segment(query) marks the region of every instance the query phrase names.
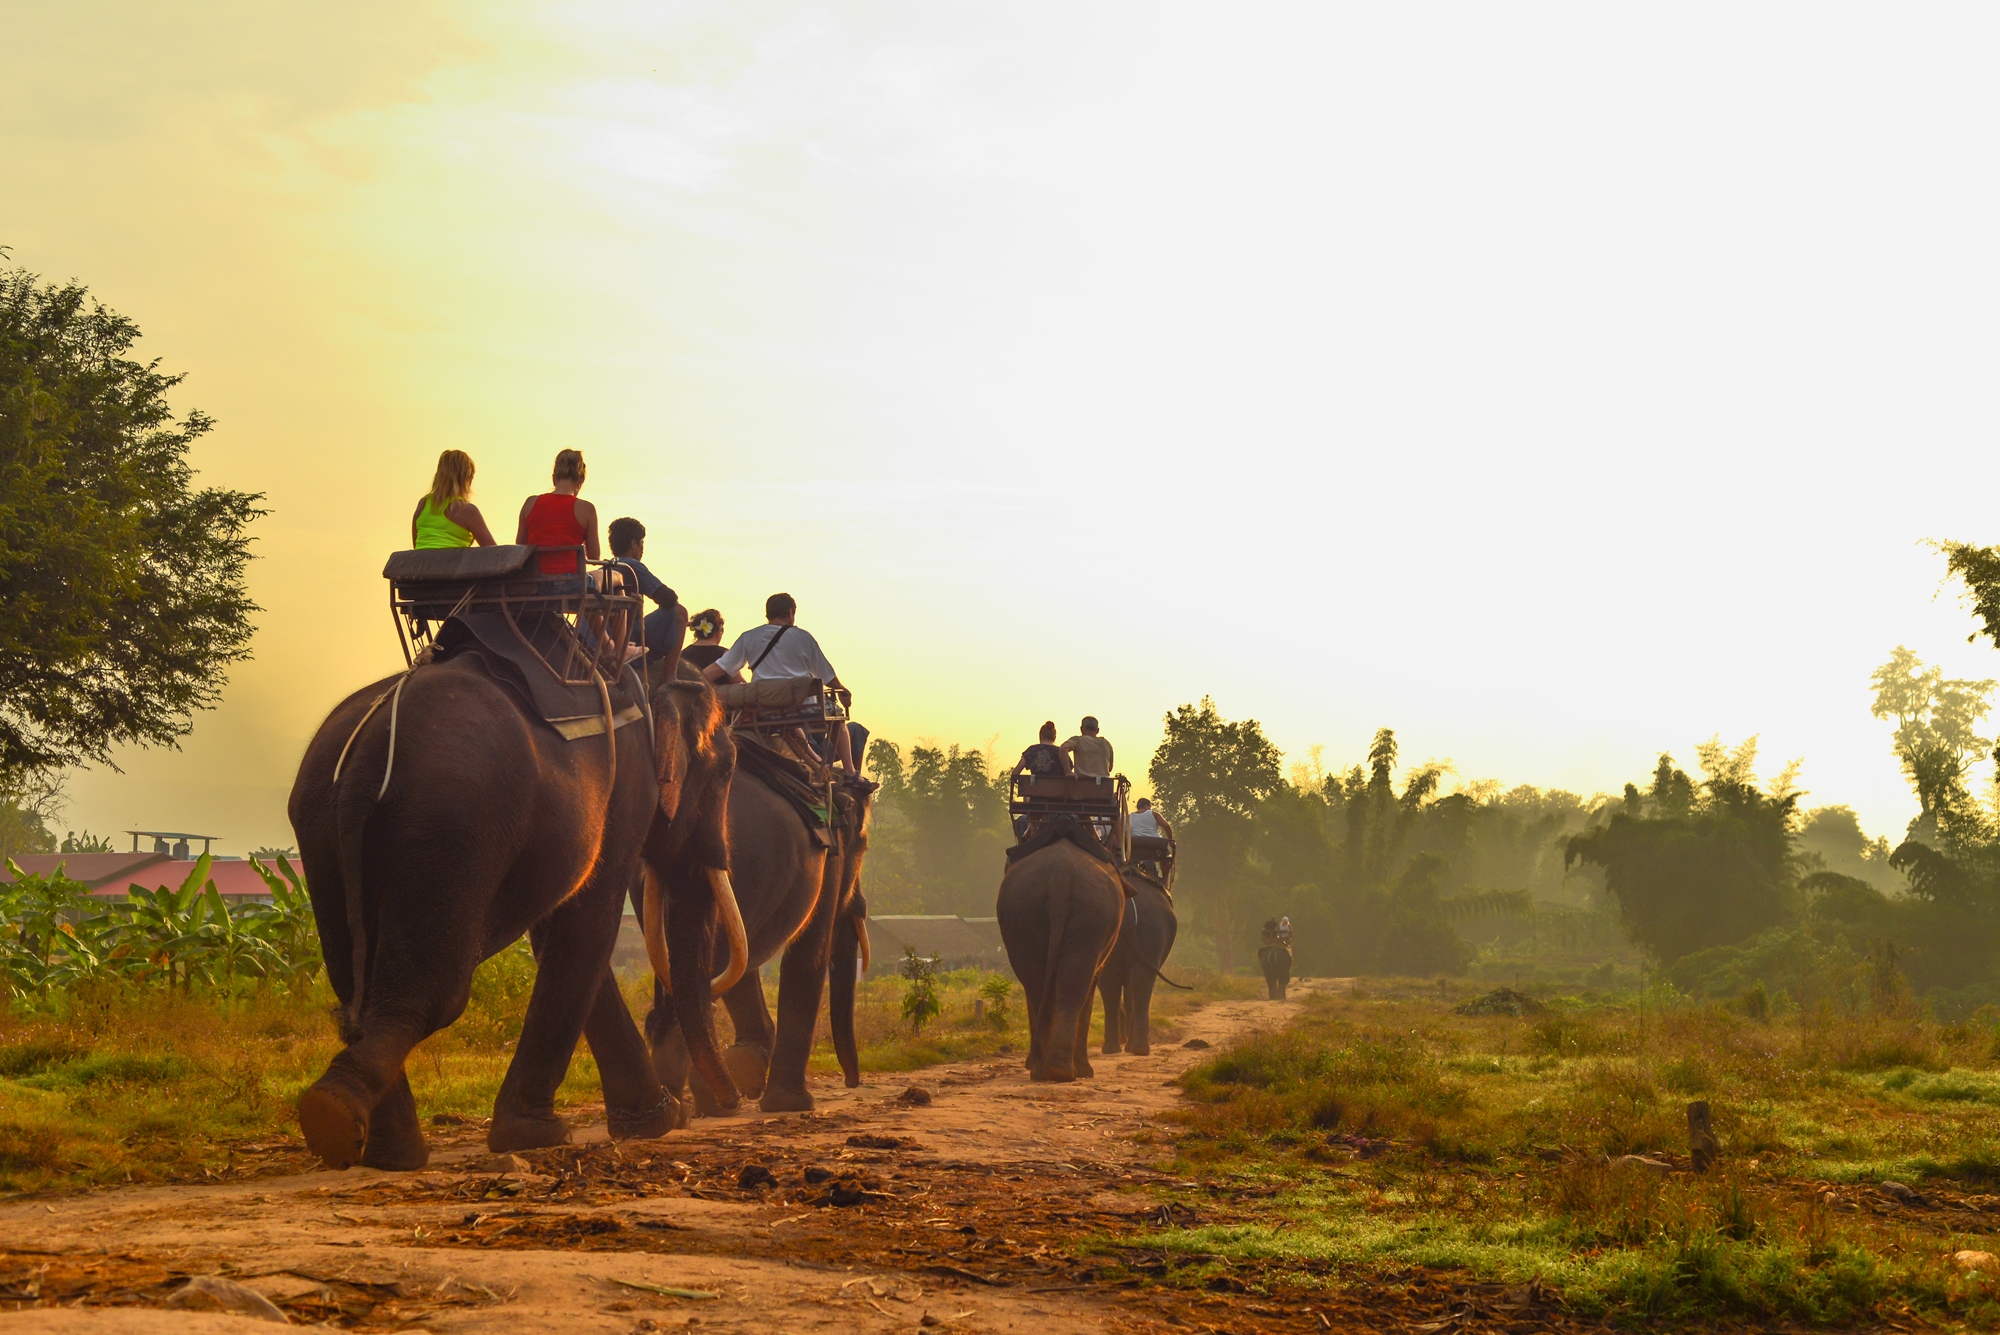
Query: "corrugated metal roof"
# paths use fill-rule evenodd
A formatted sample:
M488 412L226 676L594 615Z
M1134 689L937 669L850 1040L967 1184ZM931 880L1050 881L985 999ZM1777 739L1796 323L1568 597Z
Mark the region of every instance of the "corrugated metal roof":
M113 852L109 853L67 853L15 855L12 859L25 874L46 875L61 867L69 878L93 887L114 883L121 893L127 881L119 878L133 875L143 868L168 862L168 855L155 852ZM0 882L10 882L15 878L0 861Z

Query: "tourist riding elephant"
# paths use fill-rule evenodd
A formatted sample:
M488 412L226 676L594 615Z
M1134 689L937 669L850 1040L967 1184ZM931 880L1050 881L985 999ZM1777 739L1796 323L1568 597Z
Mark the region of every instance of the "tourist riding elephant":
M748 969L722 997L735 1029L735 1043L722 1055L731 1083L718 1087L698 1070L692 1073L696 1108L706 1116L735 1110L740 1092L758 1098L761 1112L802 1111L815 1106L806 1086L806 1069L830 962L840 940L849 942L844 989L838 969L833 974L831 1018L837 1049L845 1038L844 1067L853 1058L853 929L842 930L855 909L873 798L850 789L838 790L832 851L822 846L764 771L770 762L750 752L756 742L744 741L738 751L749 759L738 769L728 799L728 828L733 857L732 878L747 937ZM658 996L646 1025L657 1070L669 1090L684 1090L690 1073L680 1014L660 1006ZM766 1003L759 970L768 960L781 956L776 1024ZM850 1069L850 1085L858 1084L858 1069Z
M1150 1003L1158 973L1172 949L1177 933L1177 918L1171 897L1152 879L1128 869L1124 874L1127 897L1124 921L1114 950L1098 978L1098 988L1104 1007L1103 1054L1116 1054L1122 1049L1139 1056L1150 1053Z
M711 690L699 681L673 680L673 660L649 691L650 720L570 742L529 714L479 655L468 653L375 683L336 706L306 751L289 803L331 983L342 1006L342 1050L299 1102L307 1146L329 1165L414 1169L428 1156L403 1062L412 1048L463 1013L476 965L527 933L538 964L520 1039L495 1103L487 1145L500 1152L565 1143L569 1134L553 1105L579 1036L586 1036L601 1068L612 1136L659 1136L680 1121L680 1109L662 1089L608 965L627 891L643 858L651 899L663 907L647 936L656 967L706 941L716 916L733 919L724 810L735 754ZM723 1076L712 1037L694 1060Z
M1006 954L1025 994L1030 1034L1027 1068L1034 1080L1065 1081L1093 1075L1087 1052L1093 985L1119 938L1125 891L1116 867L1105 856L1087 850L1082 841L1097 842L1086 823L1060 820L1049 823L1014 852L998 893L996 912Z
M1266 980L1268 999L1286 1000L1293 962L1291 947L1281 943L1268 943L1261 946L1258 954L1260 966Z

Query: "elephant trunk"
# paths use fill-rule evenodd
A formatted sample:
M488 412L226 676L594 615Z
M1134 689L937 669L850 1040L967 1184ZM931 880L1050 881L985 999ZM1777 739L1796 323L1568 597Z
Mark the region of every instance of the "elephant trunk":
M728 871L721 868L709 868L708 873L719 916L727 936L729 947L729 962L724 972L712 981L711 990L717 994L727 991L743 977L748 967L747 935Z
M857 949L862 959L866 958L866 936L865 919L843 912L836 920L830 959L828 1009L832 1041L848 1089L858 1087L860 1079L854 1021Z
M732 1111L740 1104L740 1096L721 1059L715 1033L708 970L712 965L714 945L714 923L701 899L681 900L682 912L672 913L668 931L668 951L673 973L683 985L672 988L671 1002L693 1070L707 1083L720 1110ZM669 887L670 892L692 898L696 888L677 875Z

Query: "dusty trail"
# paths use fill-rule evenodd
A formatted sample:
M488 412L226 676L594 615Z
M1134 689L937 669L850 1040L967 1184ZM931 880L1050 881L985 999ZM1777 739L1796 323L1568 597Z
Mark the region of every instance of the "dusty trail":
M241 1318L159 1307L190 1275L222 1274L269 1297L295 1321L441 1331L633 1332L696 1326L702 1331L935 1330L1014 1332L1324 1328L1305 1311L1264 1309L1253 1299L1144 1287L1147 1256L1113 1252L1079 1261L1065 1244L1081 1236L1119 1237L1151 1223L1227 1217L1191 1184L1156 1171L1171 1155L1155 1119L1179 1097L1172 1078L1204 1055L1200 1048L1285 1022L1299 1003L1214 1003L1180 1018L1176 1037L1146 1057L1093 1057L1097 1078L1065 1086L1032 1084L1015 1057L869 1077L858 1091L816 1078L816 1113L703 1120L663 1140L610 1146L599 1123L582 1126L576 1145L499 1161L483 1152L476 1127L439 1129L430 1170L415 1174L317 1171L192 1186L129 1189L0 1207L0 1311L0 1335L79 1329L251 1330ZM87 1306L17 1308L37 1288L50 1303L83 1300ZM901 1097L914 1084L932 1096L928 1105ZM674 1297L657 1289L687 1289L715 1297Z

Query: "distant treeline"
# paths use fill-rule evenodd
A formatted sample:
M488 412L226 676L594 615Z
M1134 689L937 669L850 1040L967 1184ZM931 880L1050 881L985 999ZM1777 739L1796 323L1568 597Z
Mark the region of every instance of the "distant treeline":
M1620 949L1689 995L1716 997L1756 993L1756 1005L1899 1005L1898 992L1915 991L1944 1013L1963 1014L2000 996L2000 773L1974 790L1980 767L2000 754L1981 731L1997 682L1950 678L1901 646L1872 676L1874 716L1894 724L1892 751L1919 802L1919 813L1898 843L1867 838L1847 806L1802 809L1796 762L1767 782L1755 776L1756 738L1730 748L1717 738L1697 746L1695 774L1660 753L1649 776L1612 796L1478 782L1444 793L1450 767L1434 761L1404 768L1393 731L1379 730L1366 756L1345 770L1325 771L1317 755L1289 769L1255 720L1227 720L1209 699L1173 710L1147 776L1179 839L1183 954L1211 949L1224 969L1251 957L1263 919L1290 915L1300 974L1461 975L1479 952L1530 947L1544 956L1597 957L1607 979ZM990 914L1008 843L1004 755L875 741L868 760L884 787L865 882L873 911ZM1951 574L1963 580L1983 634L2000 646L2000 549L1940 543Z
M1627 885L1623 899L1608 886L1605 863L1633 823L1678 849L1690 839L1734 867L1742 851L1715 831L1736 826L1712 804L1738 798L1754 756L1754 742L1731 750L1714 741L1698 748L1705 776L1697 783L1663 755L1650 787L1587 799L1563 790L1477 782L1445 795L1446 766L1428 761L1401 774L1394 731L1381 729L1363 762L1329 773L1314 759L1283 772L1280 753L1254 720L1230 721L1208 699L1175 710L1149 769L1153 792L1175 825L1182 853L1178 893L1187 950L1205 937L1225 969L1253 957L1261 922L1282 913L1293 919L1297 968L1302 974L1460 975L1473 962L1476 940L1531 934L1550 951L1602 955L1626 936L1667 964L1695 950L1735 942L1791 919L1742 886L1649 847L1632 865L1660 866L1660 890L1696 928L1678 937L1659 927L1647 896L1654 883ZM869 749L869 768L883 785L864 882L873 912L989 915L1009 843L1004 766L981 750L920 744L909 751L878 738ZM1851 808L1830 805L1799 814L1786 777L1778 799L1759 797L1776 817L1778 879L1820 876L1879 895L1905 886L1885 840L1867 840Z

